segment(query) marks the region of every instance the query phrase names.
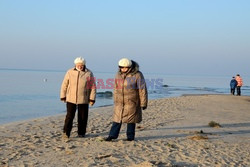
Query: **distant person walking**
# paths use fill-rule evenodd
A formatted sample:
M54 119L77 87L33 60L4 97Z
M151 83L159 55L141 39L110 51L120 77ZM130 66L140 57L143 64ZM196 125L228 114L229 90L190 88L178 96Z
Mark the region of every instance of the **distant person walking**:
M111 129L109 135L105 140L107 141L111 141L118 138L122 123L127 123L127 131L126 133L127 137L127 141L133 141L135 137L135 131L136 123L142 122L142 110L145 110L147 107L148 99L148 95L146 85L143 74L139 70L139 65L134 61L132 61L126 58L123 58L118 62L119 70L116 75L115 79L114 88L114 106L113 121Z
M241 96L241 88L243 85L243 80L240 75L241 74L237 74L236 76L237 86L237 96Z
M235 95L235 91L237 84L237 82L234 76L233 76L230 82L231 94L234 95Z
M75 115L76 109L78 109L78 137L84 137L86 132L88 117L89 104L92 106L95 102L96 95L96 91L95 82L93 82L93 73L87 68L86 67L86 63L84 59L80 57L79 57L74 60L75 67L68 70L65 76L61 86L60 97L61 101L66 102L67 113L65 119L62 138L66 140L68 140L70 136Z

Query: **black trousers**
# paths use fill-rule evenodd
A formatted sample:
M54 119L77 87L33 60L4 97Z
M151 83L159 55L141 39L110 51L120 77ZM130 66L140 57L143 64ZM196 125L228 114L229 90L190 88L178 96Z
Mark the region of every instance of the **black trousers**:
M87 104L79 104L77 105L72 103L66 102L67 112L65 120L63 132L69 137L70 136L73 124L74 116L75 118L76 108L78 111L78 135L85 135L87 126L88 116L89 105Z
M237 86L237 96L241 96L241 86Z
M235 93L235 88L231 88L231 94L234 95Z

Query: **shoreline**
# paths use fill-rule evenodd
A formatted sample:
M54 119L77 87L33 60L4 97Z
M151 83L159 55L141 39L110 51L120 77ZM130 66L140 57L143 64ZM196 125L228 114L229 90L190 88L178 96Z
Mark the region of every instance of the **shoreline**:
M148 109L143 111L143 121L136 126L136 136L135 141L131 142L124 141L126 138L126 124L123 124L119 138L113 142L106 142L102 139L107 136L111 127L113 110L113 106L90 108L87 133L85 138L77 138L77 133L76 118L75 118L70 140L67 144L61 140L62 129L64 121L65 114L58 115L11 123L0 125L0 166L99 166L168 166L250 166L250 96L212 95L203 94L205 95L189 95L149 100L149 104ZM214 128L207 125L212 121L219 123L221 127Z
M4 123L0 123L0 126L2 126L14 123L20 123L28 121L32 121L33 120L45 118L50 117L54 117L62 115L66 115L66 108L64 112L53 115L37 117L28 119L20 120ZM217 93L219 94L183 94L179 96L162 97L161 98L151 99L148 100L156 100L165 99L181 97L190 96L201 96L214 95L229 96L233 96L229 94L221 94ZM109 107L114 105L112 104L108 104L106 105L102 105L95 107L96 106L88 108L91 110L94 109ZM246 95L242 95L242 96L239 97L250 97L250 96Z

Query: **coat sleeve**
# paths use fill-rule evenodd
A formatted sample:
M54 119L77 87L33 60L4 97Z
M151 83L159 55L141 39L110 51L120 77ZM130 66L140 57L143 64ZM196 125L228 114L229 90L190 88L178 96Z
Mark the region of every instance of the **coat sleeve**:
M66 98L66 95L69 84L69 72L67 72L64 77L62 84L61 83L60 97L62 99Z
M119 82L118 77L118 75L116 74L114 79L113 92L113 99L115 104L117 97L117 96L118 82L119 84L118 80Z
M139 73L139 80L137 81L139 85L138 86L139 90L140 106L143 107L147 107L148 101L148 95L146 83L143 75L140 71Z
M91 101L95 101L96 97L96 85L93 73L91 72L90 76L91 76L90 82L89 80L91 86L90 89L90 93L89 100Z

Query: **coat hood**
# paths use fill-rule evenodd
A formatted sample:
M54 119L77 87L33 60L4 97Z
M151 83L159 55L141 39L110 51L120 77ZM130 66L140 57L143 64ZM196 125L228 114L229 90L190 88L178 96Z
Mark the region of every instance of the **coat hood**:
M130 68L127 73L128 74L134 75L135 74L139 71L139 64L136 62L132 60L131 59L132 64ZM120 68L118 72L121 73Z

